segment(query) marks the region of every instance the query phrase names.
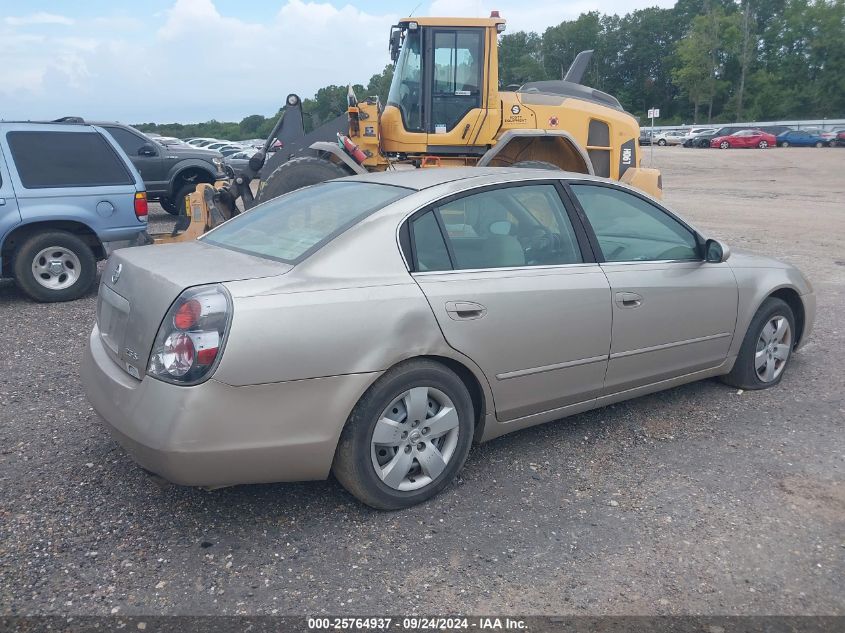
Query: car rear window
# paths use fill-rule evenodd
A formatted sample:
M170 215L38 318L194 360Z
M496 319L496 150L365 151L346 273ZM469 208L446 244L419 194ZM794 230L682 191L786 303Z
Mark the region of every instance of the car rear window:
M298 190L262 204L247 212L232 219L202 238L206 242L235 250L292 264L298 263L365 217L390 203L411 194L412 190L395 186L369 183L341 181L324 183Z
M69 187L86 187L134 184L134 179L122 160L101 134L94 131L85 132L35 131L14 131L7 133L7 141L22 184L26 189Z

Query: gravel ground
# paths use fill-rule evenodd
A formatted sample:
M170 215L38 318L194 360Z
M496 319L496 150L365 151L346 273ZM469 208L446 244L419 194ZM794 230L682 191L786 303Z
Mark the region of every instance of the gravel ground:
M114 444L86 401L78 376L78 361L94 318L95 292L72 304L40 305L27 301L11 283L0 283L0 614L296 614L508 612L530 614L845 614L845 449L842 358L845 299L845 150L715 151L657 147L654 158L664 172L667 201L696 224L735 246L796 262L815 283L819 303L815 334L777 389L741 393L711 379L518 433L475 448L457 484L433 501L403 512L382 513L363 508L333 482L244 486L210 492L164 484L146 475Z

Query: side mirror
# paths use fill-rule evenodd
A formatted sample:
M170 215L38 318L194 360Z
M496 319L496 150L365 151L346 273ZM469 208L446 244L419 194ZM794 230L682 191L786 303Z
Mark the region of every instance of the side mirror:
M155 147L151 144L143 144L138 150L138 155L143 156L156 156L157 154Z
M716 239L708 239L705 243L705 261L709 263L721 263L727 261L730 256L730 249L728 245Z
M391 28L389 41L389 45L391 61L395 64L398 59L402 43L402 28L395 26Z

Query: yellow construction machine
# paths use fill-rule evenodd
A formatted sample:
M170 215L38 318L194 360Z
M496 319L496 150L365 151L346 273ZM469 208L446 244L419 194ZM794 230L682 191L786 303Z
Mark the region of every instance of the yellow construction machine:
M310 184L347 175L400 168L446 168L450 166L504 166L545 167L618 179L660 198L662 182L658 170L640 167L639 124L613 96L580 83L593 51L579 53L563 80L527 83L513 91L500 91L498 73L498 37L505 29L505 21L495 11L490 18L405 18L391 28L389 47L395 70L386 105L374 96L359 101L350 88L346 113L306 134L300 97L291 93L264 147L252 157L247 168L233 175L230 183L212 190L206 184L189 199L186 209L200 209L184 226L201 231L239 212L238 198L244 208ZM253 195L254 183L260 181L258 195ZM214 210L206 205L213 200Z

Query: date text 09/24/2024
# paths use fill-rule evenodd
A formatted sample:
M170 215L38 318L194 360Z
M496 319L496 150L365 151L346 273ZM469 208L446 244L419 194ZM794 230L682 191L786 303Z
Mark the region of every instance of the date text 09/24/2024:
M366 630L377 631L400 630L409 631L442 630L448 631L457 630L524 630L526 626L525 620L510 618L486 617L469 618L465 617L420 617L393 618L389 617L323 617L307 619L307 627L309 631L331 630Z

